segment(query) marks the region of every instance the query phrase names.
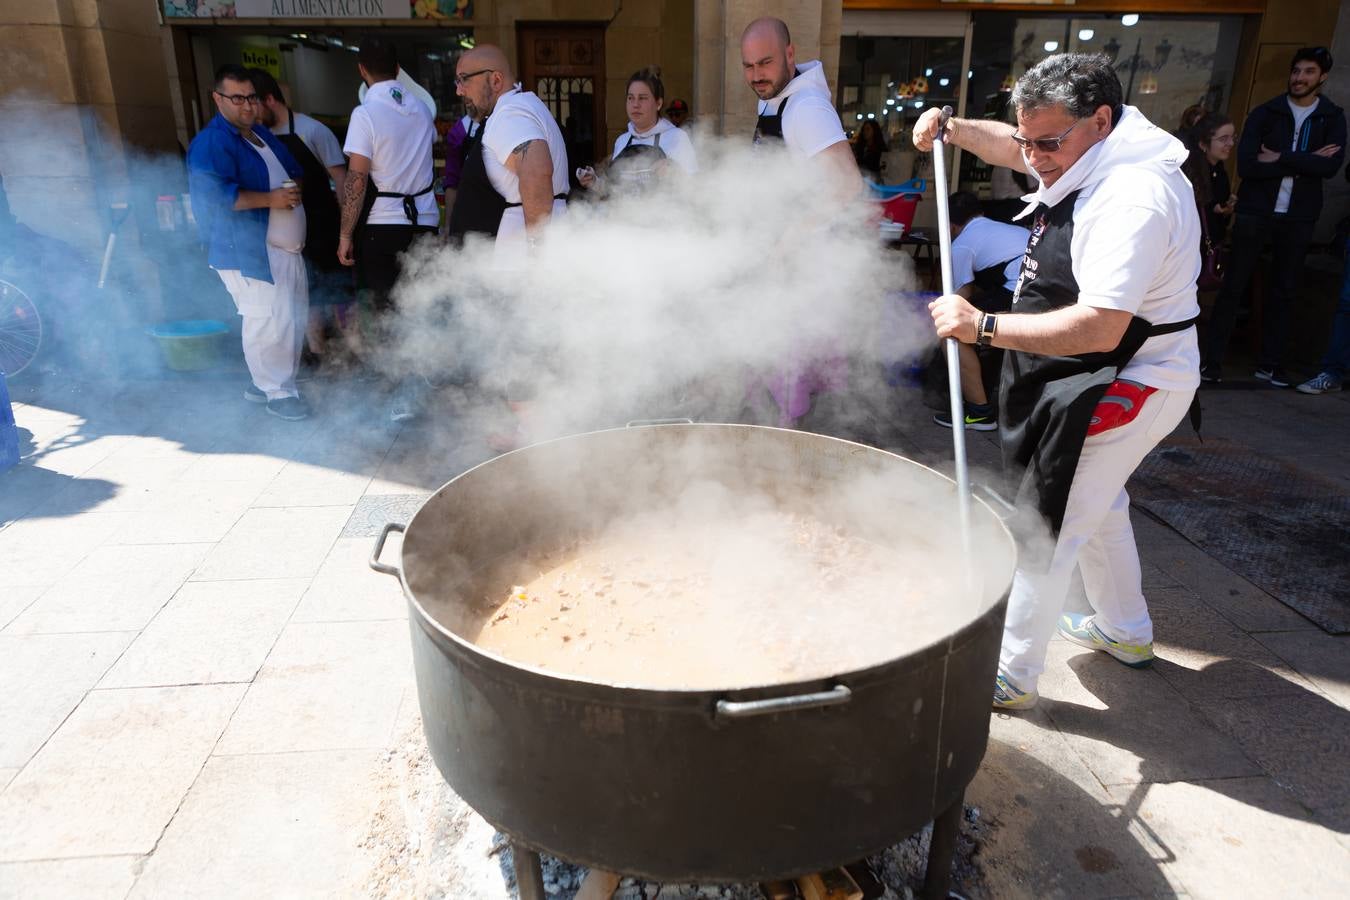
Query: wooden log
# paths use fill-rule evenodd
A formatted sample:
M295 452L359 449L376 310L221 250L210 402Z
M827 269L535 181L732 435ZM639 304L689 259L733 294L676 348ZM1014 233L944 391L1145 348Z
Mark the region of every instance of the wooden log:
M615 873L597 869L590 869L575 896L575 900L610 900L621 880L621 876Z

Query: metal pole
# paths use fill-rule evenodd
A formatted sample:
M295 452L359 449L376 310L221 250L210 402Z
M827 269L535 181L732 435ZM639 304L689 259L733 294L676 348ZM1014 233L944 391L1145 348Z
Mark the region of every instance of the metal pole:
M965 436L963 399L961 387L958 342L952 338L944 340L948 379L960 529L967 562L972 555L970 512L970 490ZM954 290L951 260L951 238L943 135L948 121L952 116L951 106L944 106L938 136L933 143L934 178L937 207L943 294L952 294Z

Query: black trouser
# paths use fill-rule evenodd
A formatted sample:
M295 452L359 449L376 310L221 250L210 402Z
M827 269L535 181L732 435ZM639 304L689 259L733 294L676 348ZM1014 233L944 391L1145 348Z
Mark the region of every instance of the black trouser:
M422 234L435 234L436 228L428 226L375 224L363 226L355 252L358 286L370 292L376 313L381 313L393 308L392 291L401 273L400 255L406 251L416 237Z
M1222 286L1216 298L1207 330L1202 342L1204 368L1216 372L1221 365L1240 305L1268 242L1272 251L1271 273L1262 308L1263 331L1257 365L1261 368L1275 368L1281 365L1286 341L1290 307L1298 290L1307 248L1316 223L1293 221L1281 214L1257 215L1239 213L1235 218L1231 233L1231 250Z

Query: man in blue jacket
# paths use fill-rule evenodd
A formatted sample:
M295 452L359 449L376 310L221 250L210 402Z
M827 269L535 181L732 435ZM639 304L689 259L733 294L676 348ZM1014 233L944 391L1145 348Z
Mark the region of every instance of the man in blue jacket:
M1252 110L1245 122L1237 151L1240 184L1232 237L1230 264L1214 306L1203 346L1202 379L1211 383L1220 381L1223 358L1240 304L1267 241L1272 245L1273 266L1262 309L1263 331L1255 376L1275 387L1288 387L1290 382L1282 367L1290 305L1297 292L1306 250L1322 207L1322 180L1334 176L1343 164L1347 130L1344 111L1319 93L1332 67L1332 56L1324 47L1298 49L1292 60L1287 93Z
M248 401L266 404L267 412L286 420L306 419L310 411L296 389L296 377L308 316L308 280L302 256L307 227L298 184L303 170L282 143L256 121L260 102L246 68L230 64L217 70L213 97L219 112L191 142L188 155L189 181L194 215L208 252L208 264L219 273L242 318L242 346L252 381L243 394Z

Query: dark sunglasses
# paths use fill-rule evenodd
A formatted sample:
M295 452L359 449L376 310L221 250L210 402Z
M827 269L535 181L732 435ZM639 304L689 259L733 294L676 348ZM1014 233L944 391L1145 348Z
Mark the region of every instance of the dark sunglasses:
M1085 119L1079 119L1064 132L1055 138L1029 139L1021 136L1014 132L1010 137L1024 150L1028 150L1034 145L1037 150L1044 153L1052 153L1060 150L1063 140Z

